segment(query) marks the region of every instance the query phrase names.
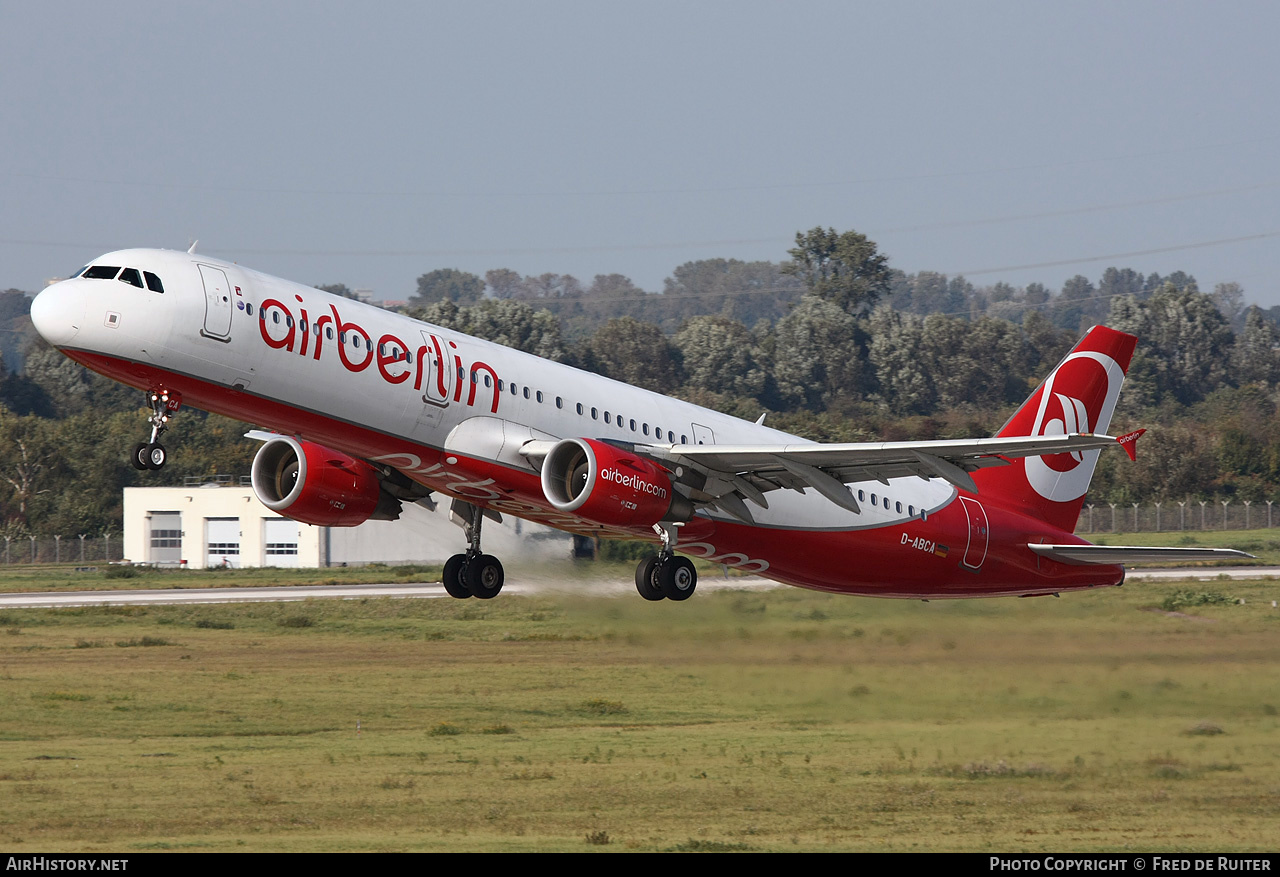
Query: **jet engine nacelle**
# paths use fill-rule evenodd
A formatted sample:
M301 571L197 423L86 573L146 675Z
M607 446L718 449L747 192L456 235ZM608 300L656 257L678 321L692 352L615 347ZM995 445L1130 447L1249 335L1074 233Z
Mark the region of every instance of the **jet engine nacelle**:
M556 442L542 464L541 483L545 497L555 508L598 523L615 526L650 526L661 521L689 520L694 510L688 499L675 491L667 471L637 455L592 439L572 438Z
M394 520L399 517L400 503L381 489L379 475L368 463L315 443L283 436L267 441L259 450L252 464L252 485L257 498L268 508L297 521L313 525L346 527L359 525L370 519Z

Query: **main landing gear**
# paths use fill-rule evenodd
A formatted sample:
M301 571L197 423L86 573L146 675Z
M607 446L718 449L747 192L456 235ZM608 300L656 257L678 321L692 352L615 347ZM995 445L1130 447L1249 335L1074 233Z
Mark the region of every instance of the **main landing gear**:
M462 599L473 597L480 599L490 599L498 595L504 583L504 569L496 557L482 553L480 545L481 527L485 510L476 505L455 500L452 513L460 518L470 546L466 553L451 556L444 566L442 578L445 590L452 597Z
M159 388L147 394L152 413L148 420L152 428L150 440L134 446L130 460L136 470L160 470L167 461L167 450L157 439L168 429L168 422L181 406L181 398L179 394Z
M635 579L637 590L644 599L651 601L666 599L682 601L692 596L697 585L697 574L692 562L688 558L674 555L673 550L677 538L674 526L660 524L653 527L662 536L663 546L659 554L641 561L636 568Z

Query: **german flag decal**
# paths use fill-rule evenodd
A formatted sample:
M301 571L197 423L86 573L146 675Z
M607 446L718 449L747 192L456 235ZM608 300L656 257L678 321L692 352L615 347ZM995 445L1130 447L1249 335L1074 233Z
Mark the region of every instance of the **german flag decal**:
M933 553L937 556L945 558L949 552L949 547L941 544L936 544Z

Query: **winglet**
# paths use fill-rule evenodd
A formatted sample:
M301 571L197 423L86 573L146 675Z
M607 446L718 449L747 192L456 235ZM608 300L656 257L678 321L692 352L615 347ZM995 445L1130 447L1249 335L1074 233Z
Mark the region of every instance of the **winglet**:
M1129 457L1131 461L1136 461L1136 444L1138 439L1147 431L1144 427L1116 438L1116 440L1125 451Z

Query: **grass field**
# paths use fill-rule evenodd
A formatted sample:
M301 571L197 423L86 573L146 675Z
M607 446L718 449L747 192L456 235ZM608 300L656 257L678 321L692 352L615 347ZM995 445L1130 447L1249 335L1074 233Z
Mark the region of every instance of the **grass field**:
M701 593L683 605L563 594L478 601L382 600L174 607L5 611L0 620L0 845L15 851L276 850L1066 850L1268 851L1280 834L1280 608L1280 581L1145 584L1052 598L919 603L838 597L797 590Z

